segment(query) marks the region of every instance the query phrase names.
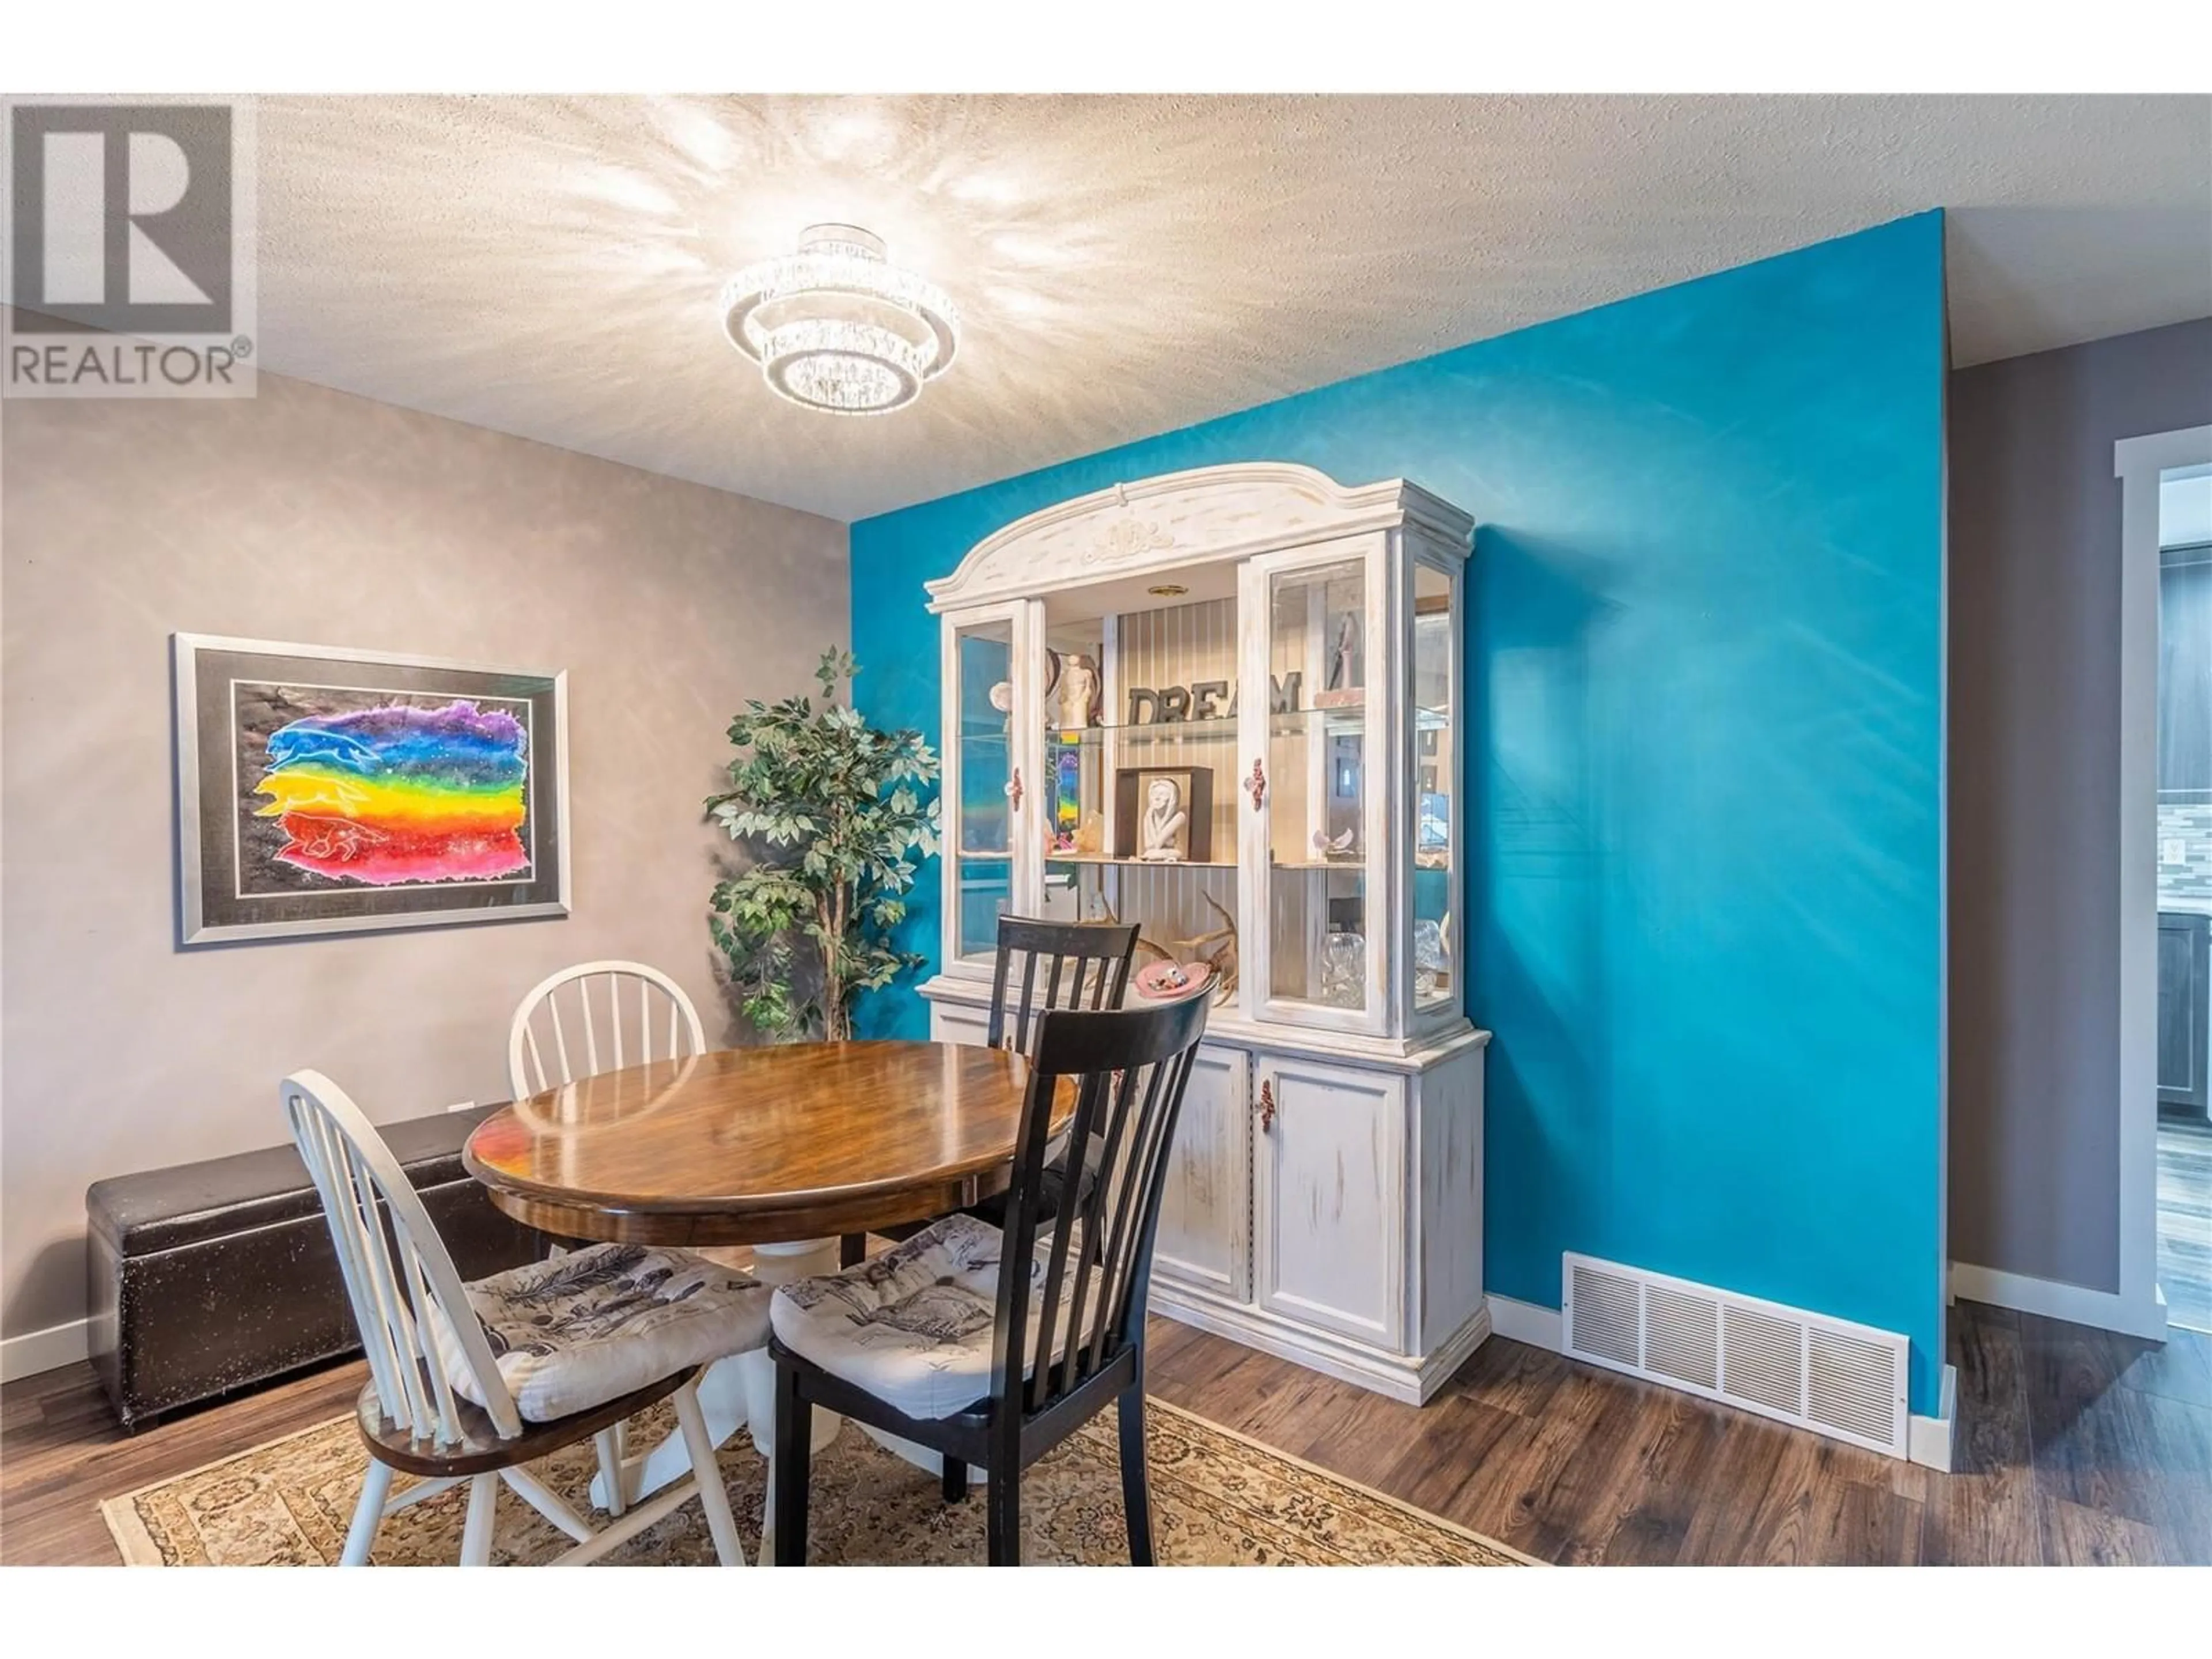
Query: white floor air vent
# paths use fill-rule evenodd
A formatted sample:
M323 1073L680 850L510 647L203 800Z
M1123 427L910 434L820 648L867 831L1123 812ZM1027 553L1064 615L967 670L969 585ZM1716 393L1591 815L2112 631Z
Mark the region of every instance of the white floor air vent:
M1682 1389L1901 1458L1907 1456L1907 1338L1568 1252L1564 1257L1563 1329L1567 1356Z

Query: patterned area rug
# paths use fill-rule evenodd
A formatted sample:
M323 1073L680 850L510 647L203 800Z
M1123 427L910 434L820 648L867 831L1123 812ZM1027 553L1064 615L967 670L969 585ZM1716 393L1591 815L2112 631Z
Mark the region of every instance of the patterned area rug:
M1534 1565L1520 1553L1154 1401L1147 1415L1156 1553L1164 1565ZM367 1462L349 1415L102 1504L102 1512L127 1563L142 1565L326 1565L337 1560ZM937 1478L896 1457L848 1423L813 1461L808 1559L820 1564L982 1565L986 1547L980 1486L959 1505L943 1503ZM1024 1477L1024 1561L1068 1565L1126 1564L1128 1555L1111 1413L1091 1422ZM401 1510L384 1522L372 1558L381 1565L448 1564L458 1559L467 1492L461 1486ZM697 1504L689 1504L607 1558L628 1565L708 1565L712 1549ZM528 1564L559 1553L568 1540L514 1493L501 1489L494 1555L496 1564ZM721 1465L749 1559L757 1553L765 1465L742 1432L724 1447ZM588 1442L536 1467L586 1516L593 1457ZM667 1419L665 1406L634 1424L632 1434L657 1438Z

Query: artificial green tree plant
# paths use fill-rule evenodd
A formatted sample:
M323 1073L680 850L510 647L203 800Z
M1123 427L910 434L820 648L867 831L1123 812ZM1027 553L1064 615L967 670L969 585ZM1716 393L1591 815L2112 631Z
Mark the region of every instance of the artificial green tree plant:
M816 672L822 702L801 695L769 705L750 699L728 728L728 738L741 752L727 769L732 787L706 802L710 815L755 855L751 866L714 887L710 928L728 963L745 1016L773 1040L848 1040L858 994L884 988L927 959L893 943L920 860L935 854L938 844L937 758L919 732L876 730L850 705L849 685L860 669L848 652L827 650Z

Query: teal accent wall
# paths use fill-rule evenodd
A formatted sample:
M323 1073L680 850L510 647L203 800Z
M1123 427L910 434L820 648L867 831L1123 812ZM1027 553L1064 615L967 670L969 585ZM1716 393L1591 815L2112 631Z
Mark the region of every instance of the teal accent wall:
M1935 1411L1942 1364L1942 502L1943 293L1942 216L1931 212L855 525L850 540L860 703L875 720L938 732L938 637L921 591L981 538L1035 509L1124 480L1241 459L1302 461L1348 484L1405 476L1472 512L1480 526L1469 574L1466 907L1472 1017L1494 1033L1487 1065L1486 1277L1496 1294L1558 1307L1561 1251L1571 1249L1911 1335L1913 1410ZM874 998L863 1024L877 1034L926 1034L926 1010L908 986ZM935 955L935 869L918 890L909 939Z

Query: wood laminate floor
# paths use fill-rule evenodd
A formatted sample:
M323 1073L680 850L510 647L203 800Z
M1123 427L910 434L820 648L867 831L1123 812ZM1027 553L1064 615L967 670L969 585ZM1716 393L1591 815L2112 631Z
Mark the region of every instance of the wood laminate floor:
M2162 1117L2157 1136L2158 1281L2167 1299L2169 1322L2200 1333L2212 1332L2212 1126Z
M1960 1370L1960 1473L1946 1476L1493 1337L1425 1408L1402 1406L1178 1324L1154 1321L1148 1360L1152 1392L1213 1420L1552 1561L1565 1563L2212 1563L2212 1341L2179 1329L2165 1349L2082 1328L1962 1303L1953 1310L1951 1354ZM88 1366L76 1365L0 1389L0 1562L114 1563L116 1557L97 1502L347 1411L363 1374L353 1363L125 1437L117 1431Z

